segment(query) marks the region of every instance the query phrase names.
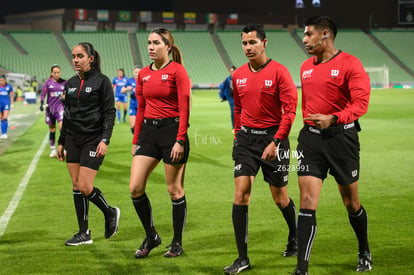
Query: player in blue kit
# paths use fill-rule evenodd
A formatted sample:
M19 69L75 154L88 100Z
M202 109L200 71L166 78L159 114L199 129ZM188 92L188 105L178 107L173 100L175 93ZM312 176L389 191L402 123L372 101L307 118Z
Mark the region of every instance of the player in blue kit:
M66 81L60 77L61 71L59 65L55 64L51 68L51 74L49 79L45 81L42 89L40 111L44 111L45 107L44 103L47 95L47 101L45 116L45 122L49 127L49 134L50 152L49 157L56 157L55 139L56 133L56 122L58 123L60 131L62 125L64 106L62 100L63 93Z
M141 66L137 65L134 68L133 73L133 77L129 78L126 86L122 88L122 92L126 94L128 92L130 93L129 114L130 127L131 129L132 134L134 134L135 125L135 121L137 112L138 103L135 92L136 82L137 77L138 79L138 74L141 69Z
M119 124L121 121L121 104L122 102L123 110L123 119L124 123L126 121L127 109L128 95L124 92L122 92L123 88L127 85L128 79L125 75L125 73L124 69L120 68L117 73L117 77L114 78L112 82L114 90L115 90L115 95L116 111L118 122Z
M7 134L8 126L8 115L12 105L13 105L13 89L11 85L7 83L5 75L1 75L0 78L0 107L1 129L1 134L0 138L2 139L6 139L8 138Z

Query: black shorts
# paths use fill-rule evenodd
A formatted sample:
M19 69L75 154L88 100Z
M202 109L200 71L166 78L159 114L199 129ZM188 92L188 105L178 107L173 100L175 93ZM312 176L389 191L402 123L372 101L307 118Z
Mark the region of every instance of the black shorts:
M96 170L98 170L101 165L103 161L104 157L96 157L96 151L97 147L101 140L101 135L81 135L73 133L67 133L65 141L64 147L66 151L66 163L78 163L82 166L90 168Z
M298 139L297 151L301 156L298 160L298 166L307 168L298 171L298 176L313 176L324 180L327 176L328 171L334 177L338 184L344 185L353 183L359 179L360 161L359 152L360 148L358 136L359 127L355 121L349 124L330 127L326 130L321 130L307 124L301 129Z
M234 178L241 176L256 176L260 167L261 167L264 178L265 181L271 185L277 187L282 187L288 184L289 160L290 162L289 149L290 147L288 138L282 141L278 149L277 156L274 161L268 161L261 159L264 150L273 140L274 135L279 128L275 127L264 129L254 129L242 126L241 130L237 132L236 139L234 143L232 156L235 163L234 170Z
M164 119L144 119L138 141L137 149L134 155L142 155L152 157L158 160L162 159L164 163L171 164L181 164L187 162L189 155L190 147L188 138L187 136L184 145L184 157L178 162L173 162L170 156L172 148L176 142L179 124L178 118L166 118Z

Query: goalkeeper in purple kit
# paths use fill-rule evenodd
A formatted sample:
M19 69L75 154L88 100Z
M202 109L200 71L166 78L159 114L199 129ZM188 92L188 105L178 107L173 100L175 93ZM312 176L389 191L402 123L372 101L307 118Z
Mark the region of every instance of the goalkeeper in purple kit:
M49 127L49 131L50 153L49 157L56 157L55 139L56 131L56 121L59 126L59 130L61 129L62 125L64 107L62 102L63 98L63 91L67 80L60 78L61 72L60 66L55 64L51 68L51 74L49 79L45 81L42 89L40 111L44 111L46 108L45 117L45 122ZM47 98L46 105L45 104L45 100L46 96Z

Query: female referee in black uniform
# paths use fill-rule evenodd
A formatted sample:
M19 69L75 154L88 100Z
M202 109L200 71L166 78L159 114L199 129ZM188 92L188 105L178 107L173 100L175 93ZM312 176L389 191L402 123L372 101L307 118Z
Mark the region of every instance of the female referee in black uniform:
M58 143L58 158L61 162L65 160L72 180L74 202L80 231L64 243L68 245L75 246L92 243L91 233L88 227L88 215L89 201L93 202L103 213L105 217L105 238L110 238L116 234L120 215L119 208L109 206L100 190L92 185L98 170L103 161L112 133L115 118L114 97L111 82L108 77L101 73L100 64L100 56L91 43L83 42L75 46L72 51L72 60L74 68L77 74L68 80L65 87L64 116L61 132Z

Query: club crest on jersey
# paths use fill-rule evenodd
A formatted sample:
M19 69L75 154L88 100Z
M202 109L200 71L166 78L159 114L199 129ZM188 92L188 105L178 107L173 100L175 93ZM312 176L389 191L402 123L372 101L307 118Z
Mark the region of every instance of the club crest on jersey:
M339 70L331 70L331 78L336 78L339 74Z
M164 74L161 76L162 80L162 81L166 81L168 78L168 74Z
M143 77L142 80L144 82L150 81L149 80L151 77L151 75L150 75Z
M273 82L271 81L273 80L265 80L265 86L266 88L270 88L271 87Z
M85 91L86 93L90 93L92 90L92 88L90 87L86 87Z
M311 77L313 70L314 69L310 69L305 71L302 73L302 78L305 80Z

